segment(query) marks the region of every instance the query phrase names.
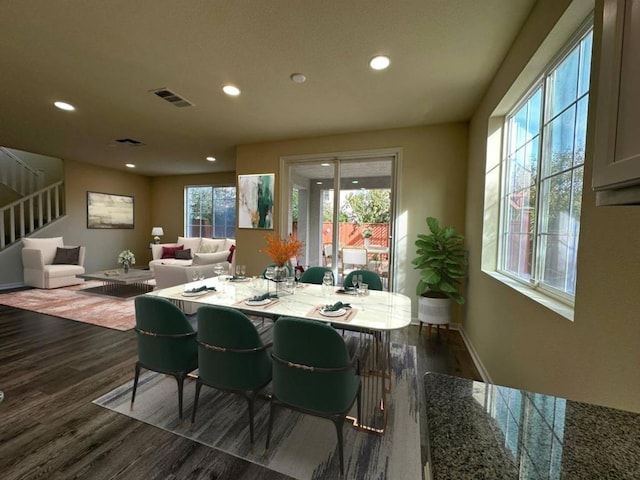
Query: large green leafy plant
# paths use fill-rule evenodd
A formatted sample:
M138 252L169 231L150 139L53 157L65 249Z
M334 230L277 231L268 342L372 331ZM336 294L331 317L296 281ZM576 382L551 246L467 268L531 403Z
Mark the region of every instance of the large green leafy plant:
M429 216L426 220L430 234L419 234L415 244L417 248L417 256L412 262L416 269L420 270L420 278L416 290L416 294L432 297L450 298L458 303L464 303L464 298L459 291L462 279L466 276L467 255L464 246L464 237L460 234L456 233L453 227L441 227L437 219Z

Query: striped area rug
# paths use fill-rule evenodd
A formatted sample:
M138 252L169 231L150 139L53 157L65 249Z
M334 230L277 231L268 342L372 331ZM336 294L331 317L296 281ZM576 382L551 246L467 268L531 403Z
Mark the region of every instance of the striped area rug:
M129 330L135 326L135 312L133 298L123 299L100 295L83 293L84 290L100 286L102 282L94 281L88 281L78 285L53 289L29 289L0 294L0 304L31 311L118 330Z
M252 452L250 446L246 402L242 397L203 386L196 421L192 429L190 420L196 381L185 382L184 405L185 422L179 423L177 408L177 388L175 379L147 371L140 378L134 409L129 410L133 380L96 399L93 403L138 420L297 479L336 479L340 472L335 429L332 422L284 409L277 410L269 452L264 452L269 411L267 399L258 399L255 408L255 446ZM391 343L392 366L392 389L387 401L388 422L384 436L355 430L348 422L344 427L345 479L422 479L420 460L420 438L415 347L402 344ZM357 338L347 338L349 343L357 342Z

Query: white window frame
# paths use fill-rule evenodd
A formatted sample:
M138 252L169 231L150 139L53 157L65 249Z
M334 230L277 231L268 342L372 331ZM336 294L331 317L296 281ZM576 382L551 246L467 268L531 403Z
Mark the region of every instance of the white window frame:
M232 184L227 184L215 185L206 184L202 185L184 185L184 198L183 205L184 215L183 234L185 237L189 237L189 220L188 216L189 210L189 190L197 188L210 188L212 191L218 188L234 188L236 191L236 201L237 199L237 186ZM215 209L212 203L212 233L215 239ZM236 223L235 228L237 231L237 211L236 209Z
M503 128L503 153L500 170L500 210L497 235L499 239L496 271L517 283L573 307L575 295L566 292L540 282L544 260L544 252L539 252L539 243L542 206L541 202L543 181L541 175L543 168L543 153L545 133L545 127L569 108L576 106L584 96L593 94L589 89L569 104L560 112L556 112L553 118L547 118L548 79L555 70L590 32L593 36L593 19L591 16L575 33L525 92L518 100L505 116ZM507 209L504 204L508 197L506 190L508 179L508 171L509 141L511 134L509 126L512 117L533 95L540 88L542 93L538 153L538 159L536 181L536 202L535 207L536 219L531 246L532 254L531 277L528 281L504 269L505 255L505 228L507 220ZM583 190L584 188L584 161L580 166L573 165L562 172L574 170L578 168L583 168Z

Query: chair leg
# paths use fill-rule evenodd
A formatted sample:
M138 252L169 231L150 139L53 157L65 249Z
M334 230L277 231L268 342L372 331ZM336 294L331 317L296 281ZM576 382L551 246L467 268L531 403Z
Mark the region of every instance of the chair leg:
M193 426L194 422L195 424L196 413L199 397L202 384L199 379L196 382L196 388L194 402L192 416L191 422Z
M176 378L178 385L178 391L179 413L179 419L182 420L183 416L183 388L185 375L183 374L178 374L177 373Z
M246 397L248 405L249 420L250 432L250 442L252 446L254 443L254 398L255 400L254 394L247 394Z
M135 372L134 383L132 393L132 395L130 408L132 411L134 403L137 387L138 382L141 368L139 364L137 363L136 362L135 368Z
M273 396L270 402L270 412L268 426L267 436L265 448L265 451L268 450L272 431L273 423L274 412L276 407L274 400Z
M336 428L339 455L340 473L340 477L344 479L344 462L343 439L343 427L345 416L341 416L333 419L334 424Z

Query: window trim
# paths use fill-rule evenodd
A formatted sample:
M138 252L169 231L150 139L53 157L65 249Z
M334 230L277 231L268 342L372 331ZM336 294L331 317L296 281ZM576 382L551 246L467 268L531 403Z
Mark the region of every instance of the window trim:
M592 12L572 34L558 51L538 74L513 105L503 116L502 135L502 152L499 164L500 186L498 197L497 253L494 271L482 270L488 274L550 308L566 318L573 320L573 310L575 303L575 294L569 294L544 283L539 280L543 266L539 245L538 221L541 210L542 164L542 154L544 146L544 131L546 126L570 108L576 107L586 94L590 98L593 93L590 88L565 107L551 118L546 119L548 104L548 86L547 79L551 74L568 56L575 48L579 48L581 42L591 32L593 40L594 16ZM536 184L537 191L535 209L537 218L535 232L531 244L532 254L531 277L528 281L504 269L505 244L504 239L507 210L505 206L508 161L511 132L510 121L514 114L528 102L539 87L542 92L540 122L540 139L538 146L538 168ZM573 166L545 177L546 179L580 168ZM584 161L583 164L583 187L584 185ZM590 76L594 73L590 70Z
M212 189L221 188L234 188L236 192L236 216L234 228L237 231L237 184L225 183L223 184L192 184L184 185L183 190L183 235L187 238L193 238L188 235L189 224L188 215L188 190L195 188L208 188ZM212 223L212 234L215 233L215 225ZM222 238L213 236L212 238ZM212 214L213 216L213 209Z

